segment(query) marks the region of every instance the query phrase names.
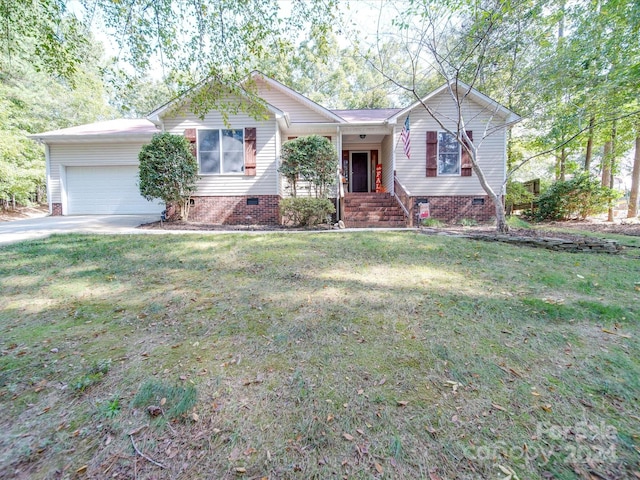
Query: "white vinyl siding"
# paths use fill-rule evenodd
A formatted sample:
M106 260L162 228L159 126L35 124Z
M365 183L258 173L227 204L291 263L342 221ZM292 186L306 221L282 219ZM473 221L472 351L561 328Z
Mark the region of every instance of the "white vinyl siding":
M280 110L289 114L290 121L293 123L330 123L335 121L310 107L309 105L305 105L302 101L284 93L256 78L256 81L259 96L267 102Z
M383 167L382 175L383 179L382 183L388 193L393 191L393 161L392 157L393 139L393 135L386 135L381 143L380 157Z
M70 166L65 168L66 180L66 215L98 214L160 214L165 207L160 201L149 202L140 195L138 184L138 166Z
M222 175L202 175L197 182L197 190L193 196L230 196L253 195L277 195L276 136L277 125L275 118L271 115L265 120L257 120L245 114L229 115L228 124L224 122L222 117L218 112L212 111L202 119L191 113L178 113L165 117L163 121L165 130L174 134L183 135L186 129L233 129L256 128L256 176L238 174Z
M399 117L395 128L395 140L396 170L400 181L413 196L485 195L475 172L469 178L458 175L441 175L434 177L426 177L426 131L443 131L438 123L419 105L410 112L411 130L411 160L406 157L400 135L406 116ZM501 187L505 174L506 163L505 152L506 135L503 129L496 129L492 135L481 139L489 121L493 120L493 124L501 124L501 119L497 116L491 119L491 112L474 103L469 103L466 107L464 115L466 121L465 130L473 132L474 145L482 142L479 151L478 162L486 176L489 184L497 194ZM451 128L455 128L456 108L446 91L429 100L430 107L439 114L441 119L450 118Z
M136 171L138 164L138 155L144 142L126 143L122 141L95 143L72 143L50 144L49 149L49 158L50 162L48 179L50 200L51 203L62 203L62 185L61 172L65 172L65 167L82 166L109 166L128 165L135 166Z

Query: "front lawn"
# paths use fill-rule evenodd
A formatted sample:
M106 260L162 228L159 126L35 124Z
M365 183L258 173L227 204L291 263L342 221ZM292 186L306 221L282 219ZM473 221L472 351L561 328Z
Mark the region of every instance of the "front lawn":
M630 478L640 475L640 326L640 261L622 256L559 253L448 237L429 236L408 232L129 236L61 236L0 248L0 478L208 478L324 479L329 478L465 479L488 478L535 479Z

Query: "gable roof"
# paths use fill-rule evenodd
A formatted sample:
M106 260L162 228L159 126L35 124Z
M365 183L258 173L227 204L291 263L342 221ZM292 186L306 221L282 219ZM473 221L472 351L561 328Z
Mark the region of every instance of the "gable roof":
M202 87L207 83L208 79L206 79L189 89L177 97L165 103L148 114L146 118L150 121L157 125L160 121L161 116L171 108L178 102L186 97L189 92ZM289 120L287 114L273 105L265 102L268 111L273 114L277 118L284 118L287 124L289 124Z
M270 86L290 97L333 122L342 123L346 123L344 119L339 115L317 103L305 96L276 80L270 77L269 77L257 70L255 70L250 74L252 79L258 78L266 83Z
M109 139L130 140L149 139L154 134L160 132L153 123L146 119L115 119L87 124L61 129L31 135L27 136L32 139L46 143L53 141L92 140L111 140Z
M419 101L417 101L394 114L386 120L390 123L396 123L398 118L418 107L432 99L450 87L456 88L462 94L468 94L475 102L496 113L505 119L505 123L509 124L518 122L521 117L506 107L462 81L458 80L451 80L434 90Z

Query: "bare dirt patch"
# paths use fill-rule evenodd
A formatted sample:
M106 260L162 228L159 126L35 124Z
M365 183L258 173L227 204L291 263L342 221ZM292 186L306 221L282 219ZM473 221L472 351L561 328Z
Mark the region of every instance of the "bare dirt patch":
M14 210L6 210L0 209L0 222L12 221L22 219L33 218L46 216L48 213L48 207L45 205L39 205L35 206L25 207L20 207Z

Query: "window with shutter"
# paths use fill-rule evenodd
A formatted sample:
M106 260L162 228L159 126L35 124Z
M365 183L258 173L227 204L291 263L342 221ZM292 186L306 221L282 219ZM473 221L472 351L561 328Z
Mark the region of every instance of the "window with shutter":
M458 142L455 135L442 131L438 132L434 131L427 131L426 166L426 177L447 176L472 176L472 162L469 154ZM468 138L472 141L472 131L467 131Z
M200 173L205 175L220 174L241 173L245 171L245 147L244 130L240 129L201 129L197 131L198 147L197 151Z

